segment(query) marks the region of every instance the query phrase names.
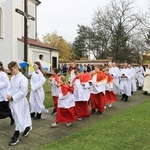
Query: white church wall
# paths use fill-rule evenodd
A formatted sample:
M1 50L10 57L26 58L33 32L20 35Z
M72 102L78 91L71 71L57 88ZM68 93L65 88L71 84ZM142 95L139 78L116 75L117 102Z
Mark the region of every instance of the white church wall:
M30 51L29 55L30 53L29 58L33 64L35 60L36 61L38 58L39 60L39 55L41 55L42 53L43 57L43 61L48 62L46 63L50 63L50 54L49 50L46 50L41 48L41 49L30 46L29 51Z
M33 39L37 38L35 37L36 35L36 20L34 21L30 19L28 19L28 24L27 22L28 26L28 37ZM28 14L35 18L35 9L36 11L35 4L33 3L34 2L29 0L28 3Z
M12 37L11 39L12 32L12 28L11 24L12 20L11 16L12 6L11 8L12 2L13 1L6 1L0 4L0 5L2 12L3 18L2 22L3 20L3 38L0 39L0 61L2 61L4 65L4 67L7 69L8 68L7 65L12 59L12 54L13 54L11 50L12 50Z
M17 45L18 49L17 47L18 51L18 59L20 60L24 60L24 43L19 41L18 42L18 47Z

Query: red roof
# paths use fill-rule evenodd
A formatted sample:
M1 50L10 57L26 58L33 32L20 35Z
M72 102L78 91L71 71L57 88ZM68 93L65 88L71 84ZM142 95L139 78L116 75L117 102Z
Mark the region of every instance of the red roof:
M57 50L58 52L58 49L54 48L43 43L38 39L30 39L28 38L27 42L30 46L31 45L39 47L46 48L52 50ZM24 38L18 38L18 41L24 42Z

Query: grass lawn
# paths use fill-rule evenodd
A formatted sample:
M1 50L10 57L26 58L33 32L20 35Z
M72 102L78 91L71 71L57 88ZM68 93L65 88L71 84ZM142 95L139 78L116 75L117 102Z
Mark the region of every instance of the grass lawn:
M60 140L51 144L45 145L39 148L38 150L150 150L150 100L147 100L147 101L134 107L124 111L111 117L106 118L102 121L93 123L93 125L77 133L67 137L63 138Z
M48 82L48 78L46 78L46 81L43 87L44 87L45 97L44 104L46 108L52 107L53 105L52 97L51 92L50 93L51 88L50 84Z

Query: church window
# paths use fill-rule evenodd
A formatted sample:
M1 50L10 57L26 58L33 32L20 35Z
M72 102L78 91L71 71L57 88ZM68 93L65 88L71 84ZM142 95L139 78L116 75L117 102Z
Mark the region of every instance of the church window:
M42 60L43 60L44 57L43 54L39 54L39 59Z

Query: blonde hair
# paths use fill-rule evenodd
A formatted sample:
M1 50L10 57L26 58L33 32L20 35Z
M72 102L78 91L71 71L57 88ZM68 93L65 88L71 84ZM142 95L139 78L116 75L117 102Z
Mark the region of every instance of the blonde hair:
M103 71L107 71L108 73L109 69L108 68L104 68Z
M62 75L61 74L60 78L62 82L66 82L66 77Z

